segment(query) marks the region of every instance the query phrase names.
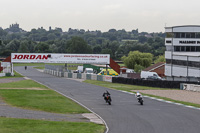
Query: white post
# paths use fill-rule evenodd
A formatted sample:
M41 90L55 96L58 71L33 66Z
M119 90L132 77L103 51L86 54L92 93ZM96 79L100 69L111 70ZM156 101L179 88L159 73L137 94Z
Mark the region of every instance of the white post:
M13 63L11 63L11 72L12 76L14 76L13 67Z

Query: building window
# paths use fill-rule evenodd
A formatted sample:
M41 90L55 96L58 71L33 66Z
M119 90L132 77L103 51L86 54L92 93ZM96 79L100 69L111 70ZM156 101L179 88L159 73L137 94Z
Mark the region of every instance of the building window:
M186 50L185 51L185 46L181 46L181 51L185 52Z
M177 52L200 52L200 46L174 46L174 51ZM169 51L173 51L170 49L166 50Z
M186 33L186 38L190 38L190 33Z
M196 38L200 38L200 33L198 33L200 32L196 33Z
M195 46L191 46L191 52L195 52L196 51L196 47Z
M185 33L181 33L181 38L187 38L185 36L186 34Z
M190 65L192 67L198 66L197 65L198 62L192 62L194 61L190 62L190 63L188 61L178 60L172 60L172 64L175 65L185 66L189 66L189 63ZM170 60L171 61L169 58L167 62L167 59L166 62L167 64L171 64Z
M180 38L181 33L175 33L175 38Z
M195 38L195 33L191 33L191 38Z
M167 40L166 43L171 43L171 41Z
M170 32L166 33L166 38L174 38L172 37L177 38L200 38L200 32L194 33L196 32L190 32L192 33L188 32L185 33L181 32L169 33Z
M181 51L181 47L180 46L176 46L175 45L174 50L177 52Z
M192 51L190 49L190 46L186 46L186 52Z
M200 46L197 46L196 49L197 52L200 52Z

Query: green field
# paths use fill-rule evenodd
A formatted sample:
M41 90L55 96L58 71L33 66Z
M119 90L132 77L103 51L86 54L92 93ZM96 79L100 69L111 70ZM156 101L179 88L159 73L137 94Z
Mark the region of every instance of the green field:
M40 110L49 112L60 113L88 113L89 111L79 105L71 100L65 97L46 87L31 80L22 80L22 81L7 83L1 83L0 86L0 96L8 103L14 106L30 109ZM31 90L31 88L37 88L46 89L44 90ZM7 88L22 88L20 89L5 89ZM29 90L26 89L29 88Z
M42 85L35 82L31 80L22 80L17 82L5 83L0 83L0 98L8 104L14 106L26 109L37 110L49 112L54 113L71 114L90 113L89 111L73 101ZM79 122L57 121L36 120L30 119L22 119L12 118L0 117L0 133L102 133L105 131L105 127L106 126L88 122ZM18 74L19 78L21 76Z
M50 65L58 65L65 66L65 64L63 63L14 63L14 66L36 66L33 68L40 69L44 69L45 68L45 64ZM69 71L70 70L76 70L77 68L78 67L68 67L70 66L75 65L79 66L77 65L81 66L84 64L67 64Z
M9 78L15 78L24 77L15 71L14 72L14 76L8 76L0 77L0 79Z
M0 133L103 133L105 129L106 128L102 125L95 124L93 123L75 122L57 121L52 121L36 120L24 119L6 118L0 117Z
M144 86L130 85L125 84L113 83L102 81L89 80L85 80L84 82L100 86L113 89L126 91L131 92L133 92L130 90L148 90L152 89L154 90L158 89L156 90L160 90L163 88L148 87Z

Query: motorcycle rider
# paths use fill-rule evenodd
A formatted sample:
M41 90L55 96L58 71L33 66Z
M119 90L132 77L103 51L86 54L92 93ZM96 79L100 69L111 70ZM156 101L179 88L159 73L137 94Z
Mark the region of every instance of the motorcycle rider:
M142 97L141 93L137 91L135 95L138 100L140 99L138 98L142 98Z
M107 104L107 96L110 96L110 93L106 90L107 91L103 93L104 100L106 101Z

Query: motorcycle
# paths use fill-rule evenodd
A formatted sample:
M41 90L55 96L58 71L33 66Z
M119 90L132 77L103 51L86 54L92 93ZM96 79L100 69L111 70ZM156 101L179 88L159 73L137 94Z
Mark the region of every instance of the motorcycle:
M143 100L141 96L140 96L137 98L139 103L142 105L143 105Z
M111 105L111 100L112 102L110 94L107 90L107 92L103 94L104 99L106 102L107 103L110 105Z
M143 105L143 101L144 102L142 97L140 93L138 92L137 91L136 95L138 102L142 105Z

